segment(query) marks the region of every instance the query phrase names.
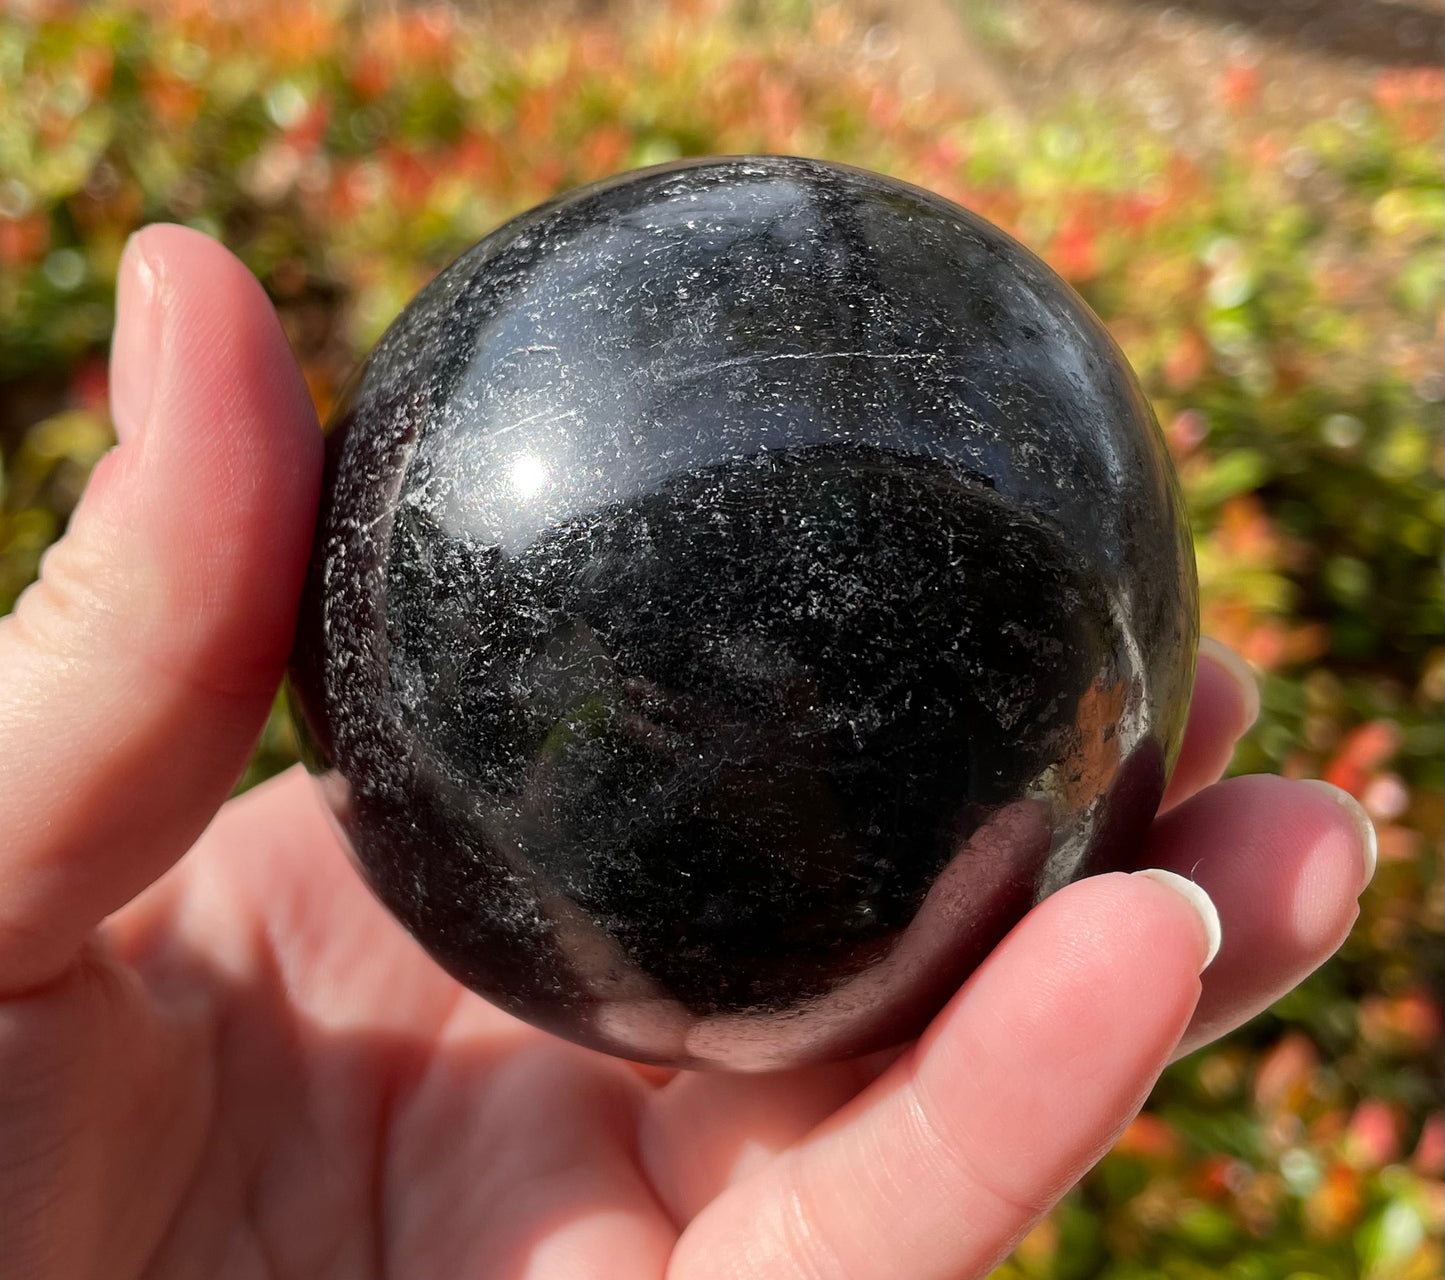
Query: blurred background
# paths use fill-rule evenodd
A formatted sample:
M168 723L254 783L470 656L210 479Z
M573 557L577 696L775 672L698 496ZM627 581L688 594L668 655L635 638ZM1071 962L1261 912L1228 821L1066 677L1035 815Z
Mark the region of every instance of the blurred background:
M1105 319L1148 388L1185 482L1197 543L1206 629L1242 651L1262 676L1264 711L1235 768L1324 777L1359 796L1380 827L1380 869L1345 951L1266 1016L1173 1069L1114 1152L1019 1249L1000 1276L1274 1280L1437 1280L1442 1271L1445 1152L1442 1068L1445 601L1442 597L1445 176L1445 4L1437 0L684 0L385 5L315 1L7 3L0 18L0 612L26 587L112 437L105 402L115 269L127 234L150 220L179 220L221 238L253 268L275 300L322 414L353 363L433 271L509 215L561 189L620 170L696 153L784 152L846 160L930 187L989 217L1045 256ZM243 786L292 760L291 728L278 707Z

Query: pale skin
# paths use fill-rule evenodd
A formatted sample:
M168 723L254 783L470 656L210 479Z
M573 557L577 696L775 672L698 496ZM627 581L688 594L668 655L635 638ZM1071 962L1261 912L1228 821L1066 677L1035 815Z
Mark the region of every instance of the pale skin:
M319 487L321 436L300 374L260 286L225 249L183 228L153 226L133 239L123 260L111 387L119 444L99 465L68 532L0 632L0 1252L6 1277L70 1280L428 1277L439 1280L956 1280L982 1276L1111 1145L1169 1061L1253 1016L1328 957L1348 933L1374 857L1365 815L1331 790L1266 776L1217 781L1257 706L1245 667L1218 645L1205 646L1182 755L1144 857L1206 888L1222 926L1222 948L1208 968L1206 918L1163 880L1115 874L1078 882L1036 907L915 1042L885 1057L762 1077L645 1071L552 1038L504 1015L448 979L377 905L345 860L307 778L293 771L227 804L285 664Z

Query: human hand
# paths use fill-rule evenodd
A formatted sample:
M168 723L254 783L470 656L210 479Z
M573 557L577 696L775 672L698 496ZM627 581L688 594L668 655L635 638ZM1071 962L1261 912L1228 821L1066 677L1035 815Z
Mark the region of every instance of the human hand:
M178 227L152 227L132 240L123 263L111 384L119 444L98 466L69 530L0 632L0 832L0 1271L8 1278L471 1277L499 1280L953 1280L982 1275L1113 1142L1168 1061L1251 1017L1314 968L1345 938L1374 860L1368 819L1339 792L1266 776L1216 782L1255 710L1247 671L1217 645L1204 648L1186 741L1146 858L1206 888L1222 922L1222 946L1209 968L1210 917L1165 877L1104 875L1069 886L1032 911L916 1042L897 1055L767 1076L674 1074L638 1068L545 1036L461 989L385 915L347 863L307 779L295 771L225 804L263 722L287 656L320 484L321 440L304 385L262 289L220 246Z

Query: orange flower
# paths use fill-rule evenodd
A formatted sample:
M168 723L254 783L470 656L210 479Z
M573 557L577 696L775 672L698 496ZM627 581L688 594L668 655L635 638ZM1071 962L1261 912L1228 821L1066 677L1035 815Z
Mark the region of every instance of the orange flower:
M352 89L364 101L371 101L383 95L390 87L394 73L393 63L368 49L359 54L351 64L348 76Z
M516 104L516 130L519 140L525 144L534 145L543 141L552 133L556 106L556 95L551 88L542 88L530 92Z
M151 67L142 75L143 91L150 108L166 128L183 129L190 124L198 113L204 97L201 87Z
M92 99L103 96L109 90L113 68L113 52L107 48L93 46L77 49L74 55L72 65L77 76Z
M1220 77L1218 88L1220 98L1224 106L1231 111L1242 112L1254 104L1259 95L1261 80L1259 69L1255 66L1236 62L1227 66Z
M1231 559L1268 562L1274 559L1280 545L1276 529L1260 500L1254 494L1241 494L1227 500L1221 508L1217 533L1220 546L1228 553Z
M1317 1238L1336 1238L1354 1226L1363 1212L1364 1198L1360 1176L1344 1162L1333 1162L1325 1177L1303 1206L1303 1214L1307 1228Z
M1167 1161L1176 1159L1181 1154L1182 1144L1177 1133L1165 1120L1149 1112L1142 1112L1132 1121L1117 1141L1113 1151L1119 1154L1152 1160Z
M332 18L318 6L306 4L277 3L273 17L258 15L253 29L258 28L271 55L283 66L295 66L324 54L336 45L339 33Z
M596 129L583 140L579 152L583 174L588 177L600 177L616 172L624 165L630 146L630 138L620 126L613 124L605 124Z
M1387 1050L1407 1054L1426 1053L1442 1036L1442 1017L1440 1008L1426 991L1416 990L1397 996L1369 996L1360 1003L1359 1020L1361 1036L1368 1043Z

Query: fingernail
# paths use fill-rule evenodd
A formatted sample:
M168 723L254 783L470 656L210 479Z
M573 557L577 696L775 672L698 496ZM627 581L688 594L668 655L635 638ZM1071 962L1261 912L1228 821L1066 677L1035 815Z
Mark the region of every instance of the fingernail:
M1260 694L1257 678L1247 662L1237 653L1213 637L1202 636L1199 641L1199 656L1206 658L1225 671L1236 687L1240 700L1244 718L1242 732L1252 726L1258 718L1260 710Z
M1222 938L1220 919L1216 908L1207 892L1198 884L1176 873L1155 867L1132 873L1138 876L1146 877L1166 886L1188 901L1195 910L1204 926L1207 940L1207 954L1200 968L1201 972L1210 965L1218 953Z
M138 439L148 418L160 356L161 310L157 302L156 274L142 247L140 231L130 237L123 252L117 279L116 325L112 341L109 373L112 416L119 441Z
M1307 784L1324 792L1343 809L1355 827L1359 836L1365 875L1361 890L1369 884L1375 874L1378 858L1378 839L1373 821L1359 801L1347 791L1323 780L1317 779L1304 779Z

